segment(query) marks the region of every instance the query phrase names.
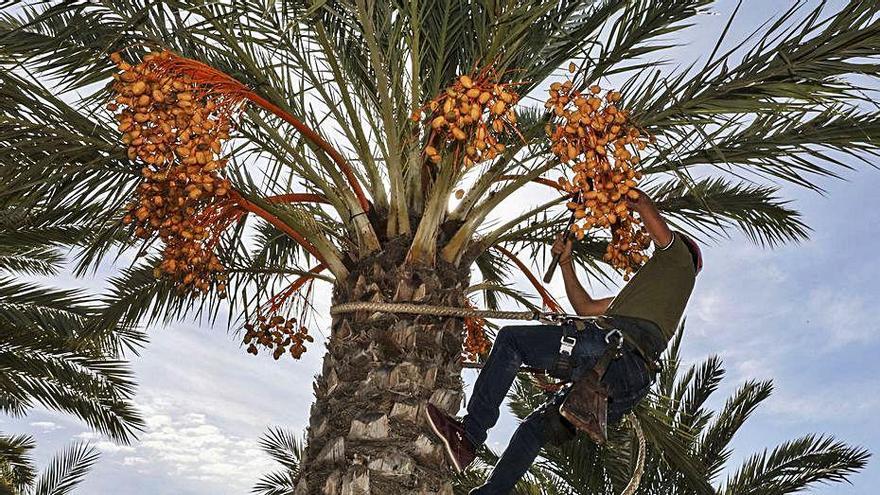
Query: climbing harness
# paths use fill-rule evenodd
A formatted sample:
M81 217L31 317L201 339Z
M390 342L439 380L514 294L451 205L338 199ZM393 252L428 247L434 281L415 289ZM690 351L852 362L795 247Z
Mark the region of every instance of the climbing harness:
M579 430L585 431L599 446L607 441L607 409L608 391L601 381L609 364L620 356L626 339L621 331L609 324L607 317L601 316L590 317L552 312L532 311L509 311L487 310L409 303L394 303L362 301L336 304L330 308L331 315L336 315L361 311L389 313L398 313L447 317L499 319L537 321L545 324L562 325L563 333L560 343L560 352L552 370L522 367L520 371L549 375L570 382L573 367L572 352L577 341L570 330L583 331L590 322L598 328L606 331L605 340L608 346L594 368L572 385L560 408L560 414ZM640 424L634 413L628 413L624 418L634 431L639 449L633 476L620 495L633 495L638 488L643 474L646 454L646 441ZM481 368L483 363L464 363L464 368Z
M623 349L623 335L619 330L615 329L608 332L605 337L607 347L593 368L572 384L560 408L560 414L579 430L585 432L597 445L603 445L607 440L607 415L609 392L602 380L610 363L620 357Z
M485 310L469 308L455 307L410 303L395 303L363 301L336 304L330 308L331 315L336 315L361 311L376 313L395 313L449 317L497 319L532 321L537 321L544 324L554 325L573 326L580 332L591 322L607 330L614 330L613 326L609 326L608 318L604 316L582 316L554 312ZM634 342L630 342L648 364L652 371L656 373L656 362L640 349ZM478 363L466 363L463 367L477 369L481 367ZM523 367L522 371L545 371Z

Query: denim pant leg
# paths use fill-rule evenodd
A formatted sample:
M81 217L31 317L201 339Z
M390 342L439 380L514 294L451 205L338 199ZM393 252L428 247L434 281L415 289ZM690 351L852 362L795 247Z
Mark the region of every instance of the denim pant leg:
M555 414L564 399L564 392L555 396L530 415L521 423L487 481L481 486L471 491L469 495L506 495L512 490L534 461L545 442L546 414ZM572 355L577 365L573 371L573 380L578 378L594 367L599 358L605 351L607 344L604 340L604 333L588 327L586 331L576 333L577 343ZM612 387L621 387L622 391L632 385L626 381L631 377L624 378L620 375L630 370L629 360L638 358L628 354L621 360L615 361L609 368L609 374L614 376L615 383ZM642 375L636 372L639 376L633 375L632 381L642 381ZM558 353L558 343L554 352ZM647 384L647 375L643 379ZM610 409L610 413L619 412Z
M466 434L475 445L481 445L486 441L488 431L496 424L500 413L499 409L518 372L519 367L523 364L534 367L548 369L552 367L558 354L563 331L561 326L536 325L504 326L498 333L488 359L475 384L471 398L467 406L467 414L463 420Z
M533 463L545 442L545 432L547 425L545 416L560 405L562 397L558 396L551 399L524 419L513 434L507 448L499 459L489 477L483 485L472 490L468 495L508 495ZM576 436L572 431L571 436Z

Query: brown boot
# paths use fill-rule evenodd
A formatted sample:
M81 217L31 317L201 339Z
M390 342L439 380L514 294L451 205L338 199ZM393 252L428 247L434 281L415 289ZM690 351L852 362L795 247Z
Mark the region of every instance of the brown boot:
M434 405L429 403L426 408L427 412L428 422L434 432L443 442L447 454L455 467L456 471L460 472L473 462L476 456L476 448L468 438L461 422L447 415Z

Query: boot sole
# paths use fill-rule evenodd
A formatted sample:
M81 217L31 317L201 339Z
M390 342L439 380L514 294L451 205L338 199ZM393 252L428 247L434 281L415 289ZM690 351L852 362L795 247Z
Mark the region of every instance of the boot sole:
M437 437L440 438L444 446L447 456L451 461L456 472L461 473L463 470L459 464L454 454L448 441L444 435L440 433L439 429L435 424L433 420L432 415L426 411L426 415L428 420L429 425Z

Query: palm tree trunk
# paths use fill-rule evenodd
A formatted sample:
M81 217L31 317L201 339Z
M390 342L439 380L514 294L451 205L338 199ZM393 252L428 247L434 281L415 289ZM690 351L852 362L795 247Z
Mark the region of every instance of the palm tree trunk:
M439 442L433 435L425 420L424 408L428 400L454 415L463 400L461 373L462 322L458 319L408 315L350 313L334 318L321 375L314 384L316 400L311 409L306 453L296 494L356 495L365 494L451 494L450 469ZM334 288L334 301L411 301L437 305L464 306L469 274L453 267L425 268L403 267L408 245L402 241L398 247L389 242L385 251L360 262L352 271L347 283Z

